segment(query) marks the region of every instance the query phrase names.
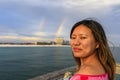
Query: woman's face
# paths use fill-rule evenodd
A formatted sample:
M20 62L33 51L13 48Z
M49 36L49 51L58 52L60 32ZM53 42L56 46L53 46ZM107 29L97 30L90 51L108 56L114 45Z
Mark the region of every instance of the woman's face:
M100 47L99 46L97 42L95 40L91 30L84 25L79 25L81 26L76 27L73 32L71 36L70 43L70 44L72 48L73 54L75 57L84 58L89 56L95 53L96 48Z

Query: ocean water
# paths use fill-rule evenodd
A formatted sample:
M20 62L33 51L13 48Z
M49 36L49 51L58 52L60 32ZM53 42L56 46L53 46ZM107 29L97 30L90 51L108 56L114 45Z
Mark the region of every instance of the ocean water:
M0 80L25 80L30 79L34 77L54 71L58 70L75 65L74 59L73 59L72 55L71 51L72 52L70 47L0 47ZM120 53L120 48L116 47L111 49L113 52L114 57L117 63L120 63L120 56L119 51ZM120 80L120 75L116 75L116 80Z

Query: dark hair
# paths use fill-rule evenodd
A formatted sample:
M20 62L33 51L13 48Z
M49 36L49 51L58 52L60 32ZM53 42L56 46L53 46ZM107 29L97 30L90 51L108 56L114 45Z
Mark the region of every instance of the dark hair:
M71 39L71 36L75 28L81 25L85 25L87 27L91 30L93 35L95 39L99 44L99 48L97 50L97 56L100 62L104 69L108 74L109 80L114 80L115 70L116 66L115 61L112 54L107 41L107 37L106 36L103 28L101 24L94 20L90 19L87 19L83 20L79 22L78 22L73 26L71 30L70 37ZM80 58L74 57L78 65L78 69L79 69L81 65Z

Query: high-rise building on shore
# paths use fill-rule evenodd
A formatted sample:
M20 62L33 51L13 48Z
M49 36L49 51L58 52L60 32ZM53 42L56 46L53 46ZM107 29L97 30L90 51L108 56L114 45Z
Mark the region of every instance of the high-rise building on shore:
M56 37L55 41L56 45L63 45L64 43L64 39L61 37Z

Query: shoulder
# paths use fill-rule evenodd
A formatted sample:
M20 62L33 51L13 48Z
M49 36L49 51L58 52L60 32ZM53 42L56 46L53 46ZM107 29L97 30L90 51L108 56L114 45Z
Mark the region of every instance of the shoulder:
M105 72L103 68L90 65L86 65L86 66L80 68L80 69L77 73L77 74L81 74L92 75L98 75L106 73Z

